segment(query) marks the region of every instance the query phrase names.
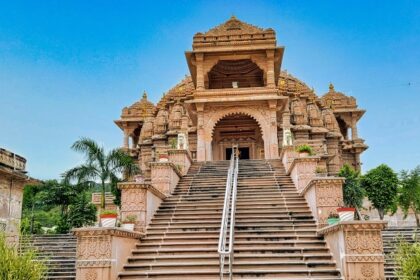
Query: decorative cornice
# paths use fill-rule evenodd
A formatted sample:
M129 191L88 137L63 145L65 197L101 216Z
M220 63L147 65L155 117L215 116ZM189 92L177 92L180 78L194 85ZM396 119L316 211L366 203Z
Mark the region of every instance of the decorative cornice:
M381 230L385 228L388 222L384 221L343 221L336 224L325 227L319 230L318 230L317 234L320 235L325 235L333 233L339 231L348 231L369 230Z
M301 190L300 195L304 196L306 192L310 190L313 187L311 186L315 186L323 184L343 184L345 178L341 177L334 177L330 176L332 177L316 177L309 181L307 185Z
M183 154L187 156L190 161L192 161L191 156L189 150L181 149L169 149L168 152L168 154Z
M319 162L321 158L318 156L310 156L306 157L300 157L294 158L289 167L286 173L289 175L292 171L296 164L304 162Z
M123 183L119 183L117 187L121 190L126 189L145 189L151 192L156 196L163 200L163 198L164 200L167 196L150 184L145 183L129 182L125 182Z
M174 172L175 172L181 179L182 175L178 169L173 163L168 161L169 162L150 162L150 166L151 168L154 167L161 168L167 166L171 167Z
M80 236L90 236L94 237L99 236L112 236L129 238L133 238L138 239L144 236L146 234L139 232L137 232L126 230L119 228L111 228L91 227L88 227L84 228L77 228L72 230L72 232L75 236L79 237Z

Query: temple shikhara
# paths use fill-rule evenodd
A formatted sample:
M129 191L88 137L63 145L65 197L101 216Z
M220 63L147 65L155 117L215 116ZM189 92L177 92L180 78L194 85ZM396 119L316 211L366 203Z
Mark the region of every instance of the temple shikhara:
M275 30L256 27L232 17L224 23L205 32L196 33L193 38L192 50L184 52L189 71L185 78L167 92L157 104L150 103L146 91L136 103L122 109L121 117L115 122L123 133L123 147L138 163L141 173L118 184L121 194L120 221L134 216L134 231L113 227L80 228L74 230L77 240L77 279L264 279L385 279L385 260L382 232L387 222L381 221L354 221L343 202L343 178L337 177L340 168L347 163L359 171L361 166L360 155L368 148L358 133L357 125L365 110L359 108L354 98L336 90L333 84L326 85L326 93L316 94L312 88L281 68L285 48L278 45ZM305 146L311 148L309 155L298 149ZM338 219L339 214L341 221L330 223L330 219Z
M262 29L246 23L233 17L226 22L206 32L194 34L192 50L185 52L186 59L190 72L182 81L167 92L156 105L148 101L146 92L139 101L123 109L120 119L115 122L124 133L124 145L138 160L145 175L150 176L150 162L157 161L160 154L167 154L173 143L186 148L195 162L229 160L232 144L238 145L241 159L278 159L285 145L310 144L322 159L330 174L336 174L344 162L360 169L360 155L367 147L357 133L357 123L365 111L358 107L355 99L338 91L330 83L328 92L319 96L307 85L281 68L285 48L277 45L276 35L273 29Z

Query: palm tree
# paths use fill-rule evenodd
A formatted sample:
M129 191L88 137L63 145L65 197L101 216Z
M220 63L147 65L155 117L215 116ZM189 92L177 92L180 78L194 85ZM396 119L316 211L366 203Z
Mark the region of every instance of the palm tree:
M101 188L101 208L105 209L105 192L107 183L115 184L122 179L119 177L129 177L137 173L139 169L131 156L121 149L114 149L105 154L104 148L98 145L94 140L87 138L82 138L71 145L73 150L84 154L86 158L86 162L67 171L63 175L65 183L74 180L79 184L85 184L94 187L99 181Z

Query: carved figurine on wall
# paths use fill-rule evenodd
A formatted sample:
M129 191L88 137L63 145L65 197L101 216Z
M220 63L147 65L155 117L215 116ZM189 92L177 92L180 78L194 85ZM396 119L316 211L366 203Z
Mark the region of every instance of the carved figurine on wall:
M285 128L283 131L283 144L284 148L286 146L293 146L293 136L291 131L290 128Z
M186 150L188 149L188 140L187 136L183 133L180 133L179 135L178 133L177 149L181 149Z

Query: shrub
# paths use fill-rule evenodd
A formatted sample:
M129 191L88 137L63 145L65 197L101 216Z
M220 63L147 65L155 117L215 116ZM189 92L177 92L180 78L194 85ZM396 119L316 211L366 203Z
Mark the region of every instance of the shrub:
M7 244L6 238L4 234L0 234L0 279L9 280L40 280L44 278L46 271L46 267L43 263L35 261L35 251L26 251L20 254L16 248Z
M338 174L339 177L344 177L345 181L343 185L343 198L344 204L348 207L353 207L356 209L359 219L361 215L359 211L363 203L363 199L365 195L365 190L362 188L360 180L360 173L347 164L345 164L340 170Z
M398 246L396 252L394 256L396 263L398 267L396 271L396 275L397 275L399 279L420 279L420 244L419 242L412 244L410 244L404 241L401 241Z
M313 148L310 146L306 144L305 144L298 146L296 149L297 152L301 153L306 152L310 154L308 155L313 155Z
M123 223L135 223L135 222L137 219L138 218L134 215L128 215L123 221Z

